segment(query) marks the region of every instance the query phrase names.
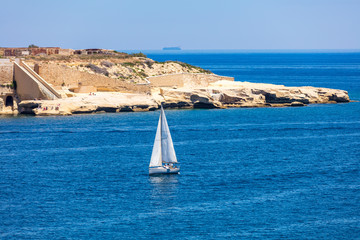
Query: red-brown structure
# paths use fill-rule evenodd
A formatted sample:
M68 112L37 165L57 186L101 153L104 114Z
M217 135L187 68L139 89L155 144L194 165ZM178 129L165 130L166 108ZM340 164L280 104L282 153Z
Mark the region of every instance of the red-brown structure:
M59 47L33 47L29 48L0 48L0 56L11 57L11 56L16 57L25 56L32 55L30 56L47 55L83 55L102 54L106 54L111 55L115 54L113 50L101 49L82 49L78 50L68 49L63 49Z
M37 48L4 48L0 49L3 51L5 57L6 56L21 56L34 55L32 56L41 55L48 55L59 54L60 48L58 47L41 47Z

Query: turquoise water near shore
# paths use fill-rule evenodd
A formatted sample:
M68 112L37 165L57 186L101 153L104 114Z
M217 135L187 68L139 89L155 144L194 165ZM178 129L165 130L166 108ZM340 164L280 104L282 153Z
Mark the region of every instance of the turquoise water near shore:
M228 238L245 239L263 238L272 239L357 239L360 235L360 102L352 102L345 104L327 104L296 108L271 108L204 110L170 110L166 112L176 151L181 164L181 175L156 177L149 177L147 173L159 112L80 115L61 117L0 117L0 239L163 239L167 238L182 239ZM150 51L148 56L158 61L171 60L183 61L209 69L218 74L233 76L239 81L265 82L293 86L310 85L348 90L352 100L360 100L360 54L356 53L245 53L183 52L175 53Z

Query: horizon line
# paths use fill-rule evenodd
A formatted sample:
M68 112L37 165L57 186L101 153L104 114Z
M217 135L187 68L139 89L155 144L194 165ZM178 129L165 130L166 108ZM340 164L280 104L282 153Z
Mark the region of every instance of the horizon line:
M173 50L153 49L114 49L117 51L146 51L157 51L167 53L171 53L187 51L229 51L248 52L360 52L360 49L189 49Z

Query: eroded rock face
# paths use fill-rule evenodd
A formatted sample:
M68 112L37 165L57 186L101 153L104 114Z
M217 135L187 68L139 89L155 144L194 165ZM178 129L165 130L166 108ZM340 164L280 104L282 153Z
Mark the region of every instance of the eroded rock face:
M220 81L210 85L211 88L221 93L220 102L225 105L249 105L249 104L270 106L273 104L277 105L282 104L285 106L300 105L291 103L298 103L307 104L314 103L345 102L349 102L350 100L346 91L333 89L309 87L287 87L280 85L264 84L241 82L234 82Z
M281 85L263 84L240 82L220 81L211 84L206 88L202 88L190 89L185 87L176 89L170 88L162 88L159 90L162 97L165 102L176 106L179 102L184 103L188 106L195 108L199 107L203 108L214 107L218 108L225 107L265 107L298 106L304 106L313 103L331 103L350 102L347 91L333 89L309 87L286 87Z
M309 87L286 87L281 85L263 84L240 82L220 81L211 84L207 87L189 88L153 88L151 95L141 94L119 93L110 92L106 93L96 93L96 95L78 94L74 97L64 99L43 101L25 101L20 103L21 109L25 109L28 114L30 111L37 115L65 115L82 113L113 112L150 111L158 108L163 101L164 108L215 108L238 107L288 107L303 106L313 103L341 103L350 101L347 91L333 89Z
M327 97L329 101L334 101L338 103L343 102L347 102L351 101L349 99L348 92L339 90L337 91L330 91L325 94L325 97Z
M37 115L64 115L79 114L105 112L122 112L145 111L150 111L158 108L158 104L148 95L123 93L96 93L96 95L83 94L79 94L75 97L63 99L36 101L22 101L20 105L22 109L26 109L26 113L31 113Z
M184 108L216 108L221 107L221 104L212 97L208 92L203 89L191 90L184 88L177 89L171 88L160 88L160 98L158 98L159 103L160 102L164 101L163 107Z

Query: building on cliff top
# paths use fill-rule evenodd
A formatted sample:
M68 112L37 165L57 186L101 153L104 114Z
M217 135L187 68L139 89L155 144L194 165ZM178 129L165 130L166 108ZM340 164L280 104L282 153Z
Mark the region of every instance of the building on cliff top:
M74 54L74 50L70 49L62 49L59 47L43 47L31 48L27 48L23 47L25 48L0 48L0 55L2 55L6 57L14 56L16 57L32 55L32 56L45 55L52 55L56 54L63 55L70 55Z
M0 56L11 57L31 56L48 55L83 55L104 54L111 55L115 54L113 50L101 49L82 49L78 50L68 49L63 49L59 47L33 47L31 48L21 47L19 48L0 48Z
M111 55L115 53L114 52L113 50L101 49L79 49L81 50L76 50L75 49L74 54L81 55L85 55L102 54L107 54Z

